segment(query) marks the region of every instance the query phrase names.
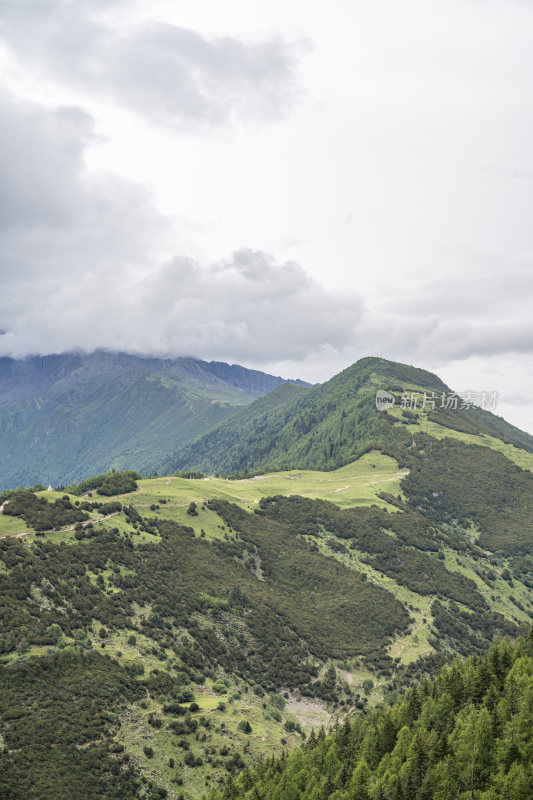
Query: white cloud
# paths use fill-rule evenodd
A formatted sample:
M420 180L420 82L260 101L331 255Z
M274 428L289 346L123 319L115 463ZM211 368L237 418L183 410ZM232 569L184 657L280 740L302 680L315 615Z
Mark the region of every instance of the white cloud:
M285 357L297 360L314 355L324 344L336 351L350 340L362 314L362 301L355 293L342 297L327 292L295 264L278 264L265 253L241 250L224 262L204 267L189 259L177 257L132 281L126 264L118 265L110 272L105 264L82 275L78 282L68 282L48 294L43 281L40 301L20 315L9 333L0 338L0 352L21 355L35 349L37 341L40 352L55 352L69 347L90 350L100 347L162 355L187 355L258 364Z
M66 85L111 100L157 122L184 127L216 127L237 119L268 119L281 117L290 107L297 96L296 66L302 45L286 43L279 37L247 42L233 36L206 37L194 30L158 21L136 21L117 27L105 12L122 3L50 1L43 3L26 3L18 1L4 3L0 33L16 59Z
M304 357L325 344L336 349L349 341L363 314L363 301L354 291L344 295L327 291L296 263L279 263L263 252L240 248L230 259L205 265L179 255L161 263L154 243L166 235L167 223L152 208L151 197L143 188L109 173L87 173L83 153L92 135L91 119L78 109L47 110L6 96L0 98L0 176L2 185L0 243L4 289L0 298L0 352L10 355L103 347L150 353L183 354L239 360Z

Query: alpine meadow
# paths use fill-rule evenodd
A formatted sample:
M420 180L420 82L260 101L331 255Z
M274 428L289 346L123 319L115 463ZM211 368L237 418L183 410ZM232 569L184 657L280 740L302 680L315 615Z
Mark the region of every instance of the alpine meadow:
M520 0L339 0L332 6L312 0L3 0L0 4L0 800L533 800L533 66L533 3Z

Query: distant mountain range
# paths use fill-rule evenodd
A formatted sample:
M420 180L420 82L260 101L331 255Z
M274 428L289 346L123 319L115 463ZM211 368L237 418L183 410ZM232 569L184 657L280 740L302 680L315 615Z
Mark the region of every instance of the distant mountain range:
M91 354L70 353L22 359L0 358L0 488L8 488L40 482L57 484L68 483L113 468L120 469L132 467L143 472L150 471L169 454L210 430L240 407L279 387L285 380L262 372L220 362L208 362L192 358L161 359L113 352L98 351ZM305 382L295 381L297 385L308 386Z

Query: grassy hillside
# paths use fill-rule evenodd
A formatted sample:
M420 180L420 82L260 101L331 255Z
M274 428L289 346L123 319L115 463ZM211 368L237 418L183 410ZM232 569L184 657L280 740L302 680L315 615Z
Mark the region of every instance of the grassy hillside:
M533 508L532 437L492 414L477 408L442 410L437 397L448 389L435 375L403 365L371 358L359 362L324 384L291 396L282 405L279 390L248 406L183 451L173 462L175 466L241 474L253 474L259 468L271 469L304 468L329 470L337 468L373 448L395 458L400 467L411 472L402 485L408 505L434 521L467 528L474 524L480 533L480 544L491 550L531 558ZM424 392L436 398L435 409L401 409L402 394L414 392L421 396ZM397 398L395 406L384 412L375 408L375 396L377 388L385 388Z
M203 362L193 359L162 360L108 353L95 353L87 356L75 354L20 361L0 358L0 446L3 456L0 465L0 487L7 488L39 482L56 485L65 484L110 469L134 468L149 473L175 448L194 440L232 414L235 408L245 405L282 383L282 379L233 365Z
M351 710L360 712L394 696L401 687L434 670L443 656L484 652L495 632L516 635L533 616L533 599L519 555L488 551L479 545L479 530L432 519L409 505L409 494L401 488L410 477L392 457L373 451L339 470L323 472L294 470L241 480L104 476L79 488L83 495L57 492L17 493L0 498L0 590L4 599L0 617L0 735L6 749L0 755L0 771L14 800L26 796L31 785L34 797L67 795L74 798L121 797L197 797L210 786L222 786L229 775L237 776L260 755L275 755L306 740L311 729ZM108 485L127 485L127 494L108 496ZM44 521L57 530L32 531Z

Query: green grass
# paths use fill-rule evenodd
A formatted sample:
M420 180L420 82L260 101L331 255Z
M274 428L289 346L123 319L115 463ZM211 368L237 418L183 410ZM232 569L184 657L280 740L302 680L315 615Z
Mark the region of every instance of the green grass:
M533 453L504 442L497 438L485 433L473 434L446 427L428 419L426 412L417 409L413 412L417 417L417 421L406 427L412 433L419 431L438 439L451 438L469 444L473 444L490 448L499 452L524 470L533 471ZM386 412L397 419L401 418L402 410L398 406L394 406Z
M0 516L0 537L15 535L28 530L28 526L23 519L2 514Z
M167 506L161 506L161 513L170 508L185 509L192 500L198 503L211 499L225 499L251 511L261 497L282 494L329 500L342 507L376 504L384 507L388 505L376 495L383 490L398 495L400 481L405 471L399 471L396 460L374 451L337 470L325 472L306 470L290 470L239 480L233 480L211 477L199 480L174 477L140 480L139 484L142 491L134 495L126 495L118 499L127 504L129 496L136 508L143 509L143 514L149 515L149 505L159 503L162 498L167 499Z
M484 581L475 571L473 567L474 563L465 557L445 547L445 564L449 569L463 574L475 582L484 598L489 604L492 611L498 612L509 618L513 618L518 621L529 623L530 619L529 615L516 606L510 599L511 594L526 607L530 606L531 598L531 590L515 579L513 588L499 576L494 582L492 586ZM502 567L493 567L494 572L501 575Z
M280 723L271 716L267 697L259 698L237 676L225 674L219 664L216 675L229 681L228 694L220 696L212 690L213 678L208 677L204 685L191 685L200 709L192 718L205 717L211 725L198 728L199 740L195 734L176 735L167 725L174 718L162 712L162 706L172 698L145 694L146 707L132 700L120 713L121 727L115 736L145 778L167 789L169 798L177 798L182 791L187 800L200 797L208 784L215 785L228 775L225 762L238 751L248 762L262 755L281 754L283 738L290 748L301 741L299 734L285 732L284 721L298 721L304 730L333 721L344 713L344 706L333 706L314 698L300 697L297 688L291 692ZM403 513L377 496L380 491L403 496L400 487L401 477L395 459L372 451L351 464L331 472L292 470L244 480L209 479L195 480L171 477L140 480L140 491L117 497L124 505L133 504L145 520L155 516L193 527L197 538L203 534L207 540L234 538L239 526L230 515L227 522L212 509L202 506L204 501L222 498L252 512L263 495L296 495L330 501L344 508L376 504L397 515ZM406 668L422 656L435 653L430 641L436 634L431 606L436 596L418 594L363 561L369 555L350 547L340 552L330 545L336 541L333 532L322 529L315 535L301 536L310 545L317 545L321 554L335 559L394 596L408 611L412 619L406 631L384 645L388 654ZM531 606L531 591L515 578L512 587L500 577L504 567L512 562L499 558L497 569L482 558L475 560L473 547L463 553L444 546L444 566L473 580L493 611L498 611L507 618L526 623ZM162 644L132 628L110 629L103 643L99 635L102 621L94 618L89 634L93 650L107 654L125 668L133 662L143 663L145 673L139 682L154 680L153 670L164 670L174 675L185 666L174 648L164 647L165 658L160 658ZM353 691L367 698L369 708L384 702L389 678L367 668L358 656L342 660L314 659L322 674L331 662ZM206 583L201 596L221 605L215 622L205 613L193 610L191 614L201 628L214 625L225 632L241 623L227 611L222 595ZM96 511L91 516L95 528L112 527L132 535L132 543L166 543L158 536L135 530L121 512L102 524ZM111 555L100 573L86 570L93 584L101 573L111 601L120 601L120 597L110 597L122 591L111 583L113 559ZM46 532L44 541L87 546L93 539L76 540L73 531ZM2 658L3 663L23 662L31 656L44 656L55 648L32 646L26 654L14 652ZM194 755L203 759L203 766L191 767L184 765L185 750L178 746L179 739L185 739ZM132 627L153 611L148 604L141 608L135 604ZM485 570L490 567L498 575L490 585L475 572L476 568ZM185 536L180 557L190 547L203 549L204 545ZM239 721L247 718L254 729L249 736L238 730ZM172 636L182 640L191 635L185 628L172 628ZM474 527L464 532L466 541L476 542L478 533ZM164 721L159 730L147 723L151 714ZM198 516L191 516L186 512L192 499L197 503ZM374 685L369 693L363 692L363 682L371 679ZM142 748L152 746L154 758L147 758ZM397 529L398 517L388 518L388 526ZM0 524L21 521L0 515ZM526 608L522 611L510 600L511 594ZM64 493L46 493L46 498L52 501ZM217 574L227 575L231 560ZM224 745L230 748L227 757L219 754ZM125 565L118 564L121 574L128 574ZM137 636L135 645L128 642L130 634ZM339 596L338 582L334 588L335 602ZM242 698L230 700L238 690ZM217 707L221 701L227 705L223 711ZM262 517L252 516L260 527ZM211 757L223 763L208 764ZM31 544L33 534L22 540ZM469 439L467 433L453 438Z
M386 651L394 658L399 657L402 664L408 664L420 657L435 651L428 641L428 636L431 630L432 617L430 608L433 598L423 597L403 586L390 577L376 569L362 560L363 553L351 548L347 553L340 553L328 547L324 540L318 540L321 551L339 560L347 566L367 575L369 580L392 594L405 606L409 607L410 613L414 620L407 632L397 636ZM363 675L360 682L366 678L375 677L370 671L358 669Z
M329 500L342 508L375 504L394 512L398 510L377 496L382 490L394 495L401 494L400 483L402 475L395 460L373 450L345 467L329 472L302 470L284 471L241 480L231 480L212 477L196 480L171 476L139 480L139 491L116 497L125 505L133 504L144 517L154 516L175 521L193 528L197 536L203 535L207 540L227 538L235 535L215 511L203 506L204 501L215 498L229 500L249 511L253 510L262 496L282 494ZM328 547L324 537L318 540L320 551L335 558L351 568L366 574L369 579L395 596L403 605L408 607L415 621L407 632L397 638L387 650L392 657L399 657L402 663L408 664L422 655L433 652L428 640L432 621L430 606L432 598L419 595L363 562L361 553L351 550L346 554L336 552ZM517 580L512 590L501 578L491 588L475 573L471 558L446 549L444 563L447 568L473 579L492 609L520 621L528 621L528 615L509 600L511 594L528 609L531 592ZM434 435L446 435L470 443L492 439L484 435L478 437L448 429L427 420L419 413L420 423L414 426ZM134 545L156 541L152 535L134 529L122 514L117 514L107 522L121 531L133 534ZM521 458L523 466L533 462L533 455L495 440L499 446L494 448L507 455ZM76 544L72 531L46 532L45 540L57 543ZM0 531L8 531L12 524L14 534L26 524L18 519L0 515ZM128 650L123 636L121 641L110 645L114 654L121 649L126 659ZM188 515L187 510L192 499L197 503L198 516ZM43 492L47 499L52 500L62 496L63 492ZM400 409L394 408L391 413L398 416ZM154 668L148 660L146 669ZM92 519L97 520L99 515L94 513ZM151 511L150 505L160 506ZM95 522L96 527L106 524Z
M212 786L228 777L225 762L237 752L249 759L255 759L262 755L280 755L283 748L281 740L285 738L286 746L293 747L302 741L299 734L286 732L282 724L288 719L299 720L288 710L282 711L282 721L278 722L269 715L268 697L259 698L241 683L230 680L228 694L223 696L213 693L210 680L204 687L194 686L195 697L200 709L191 716L198 721L203 717L209 724L208 729L199 722L197 730L199 740L195 733L177 735L167 726L175 717L163 713L164 698L150 698L145 701L146 709L139 703L130 705L121 715L121 728L117 738L143 775L166 788L171 798L183 791L186 798L198 797L205 791L206 779ZM184 762L185 750L178 745L179 740L184 740L195 757L202 757L204 764L200 767L189 767ZM247 719L253 728L251 734L245 734L238 729L239 721ZM162 720L162 727L158 729L147 723L151 715ZM153 748L153 758L148 759L142 749L147 745ZM208 764L208 757L223 762L217 765ZM229 749L225 757L219 753L224 746ZM232 699L237 690L241 692L241 699ZM218 710L220 701L225 703L225 710ZM174 767L169 766L169 759L174 759ZM181 780L183 785L177 784L176 779ZM309 729L304 721L302 727Z

